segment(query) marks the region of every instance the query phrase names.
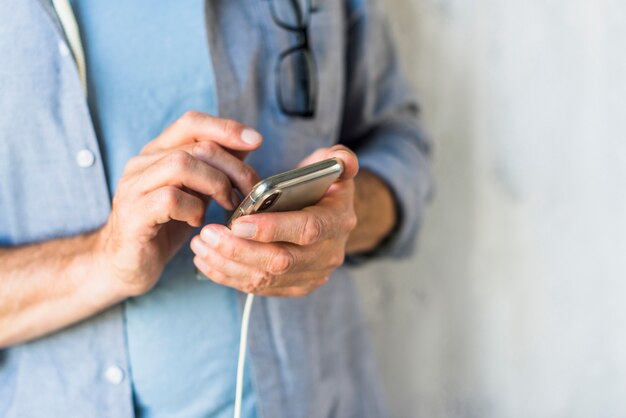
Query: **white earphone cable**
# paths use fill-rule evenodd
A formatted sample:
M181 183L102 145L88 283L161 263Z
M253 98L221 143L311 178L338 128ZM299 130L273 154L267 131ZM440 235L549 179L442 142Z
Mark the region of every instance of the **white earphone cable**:
M247 345L247 339L251 309L254 299L254 294L247 294L242 317L239 350L238 364L237 368L236 387L235 401L234 414L234 418L241 418L241 413L243 389L243 381L245 361Z

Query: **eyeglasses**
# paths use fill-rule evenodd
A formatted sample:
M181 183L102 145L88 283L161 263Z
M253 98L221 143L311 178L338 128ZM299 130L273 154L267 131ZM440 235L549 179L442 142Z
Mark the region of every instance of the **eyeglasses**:
M311 0L269 0L271 12L274 23L284 29L297 34L301 42L297 45L282 52L279 56L275 67L276 85L276 94L280 110L287 115L292 116L308 118L314 117L316 109L318 90L316 65L309 45L308 30L312 9Z

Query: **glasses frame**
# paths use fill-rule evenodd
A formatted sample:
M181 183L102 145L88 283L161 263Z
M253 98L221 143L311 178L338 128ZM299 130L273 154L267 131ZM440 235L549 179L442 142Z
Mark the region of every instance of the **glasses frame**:
M310 24L311 15L316 9L312 7L311 0L304 0L306 10L302 10L297 0L284 0L291 2L299 22L301 22L297 25L291 25L281 20L275 7L275 0L268 0L270 4L270 10L272 18L275 24L283 29L297 34L301 40L299 44L289 48L281 52L278 57L275 66L275 92L280 110L286 115L294 117L313 118L315 115L317 106L318 90L317 68L313 54L310 46L308 33ZM304 91L306 95L306 109L298 111L291 109L284 103L281 91L281 67L284 62L289 56L302 51L306 60L307 69L302 70L308 74L306 87Z

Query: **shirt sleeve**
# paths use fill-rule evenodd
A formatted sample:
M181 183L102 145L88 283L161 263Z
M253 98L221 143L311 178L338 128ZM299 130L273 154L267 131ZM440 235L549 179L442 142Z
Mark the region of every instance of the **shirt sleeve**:
M371 171L382 179L389 187L395 199L398 216L396 228L384 242L372 253L348 257L350 263L360 263L374 256L405 257L413 253L415 246L417 233L423 218L425 207L432 194L433 184L429 162L431 151L431 142L422 129L419 119L420 110L416 98L401 71L385 15L378 0L349 0L346 44L347 66L344 115L340 142L353 149L358 155L361 169Z

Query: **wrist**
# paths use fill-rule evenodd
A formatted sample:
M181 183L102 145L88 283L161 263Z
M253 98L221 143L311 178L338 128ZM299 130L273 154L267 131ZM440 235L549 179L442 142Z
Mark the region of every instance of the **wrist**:
M119 244L121 240L116 234L112 233L107 224L94 234L94 241L91 251L92 262L98 269L98 286L102 287L102 292L108 296L120 300L141 295L152 289L163 269L164 263L158 259L158 255L153 253L149 247L127 244L133 240L125 238L126 245Z
M355 185L354 206L358 221L357 226L349 238L346 249L348 253L365 253L375 249L394 231L397 221L397 213L396 202L389 186L375 174L366 170L361 170L355 179Z
M107 240L106 227L104 227L89 235L89 243L85 247L84 259L86 259L85 266L89 266L87 271L84 272L85 276L89 278L87 281L88 291L94 303L99 305L103 303L110 305L121 301L133 295L129 288L119 279L115 273L111 257L107 248Z

